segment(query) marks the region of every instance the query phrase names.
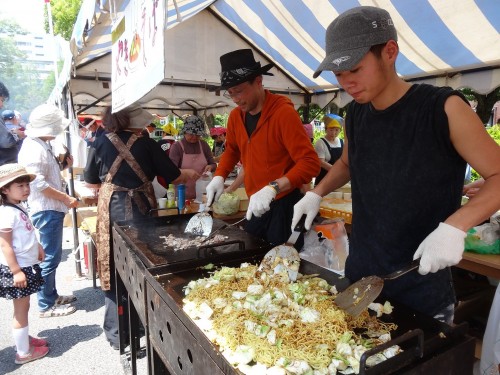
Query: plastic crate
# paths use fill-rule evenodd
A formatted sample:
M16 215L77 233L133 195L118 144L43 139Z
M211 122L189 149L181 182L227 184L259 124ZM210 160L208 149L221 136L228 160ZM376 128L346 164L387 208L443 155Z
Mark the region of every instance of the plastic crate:
M345 223L350 224L351 224L352 220L352 213L346 211L335 209L323 207L320 207L319 212L321 217L327 218L334 219L332 218L340 217L344 219Z

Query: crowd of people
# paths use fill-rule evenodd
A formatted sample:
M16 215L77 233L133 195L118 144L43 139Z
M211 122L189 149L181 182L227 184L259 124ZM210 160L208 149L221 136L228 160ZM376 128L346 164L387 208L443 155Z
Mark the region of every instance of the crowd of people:
M225 182L239 164L238 187L241 182L249 198L244 230L275 245L286 242L301 217L305 216L305 228L309 229L319 210L321 198L351 181L354 216L345 271L347 277L354 282L366 276L388 274L419 258L419 269L385 285L383 291L386 297L451 325L456 302L450 268L461 260L467 230L487 219L500 208L500 148L486 132L483 125L462 94L449 88L407 83L394 70L399 48L395 24L386 10L363 5L346 11L333 20L326 32L326 55L314 75L314 79L324 71L333 72L342 88L354 98L344 118L331 113L324 117L325 135L314 143L312 129L305 127L293 104L287 97L270 92L264 85L264 76L271 75L272 64L261 66L250 49L241 49L220 55L220 89L235 103L225 127L213 127L208 134L204 118L196 115L185 117L179 141L176 128L168 124L162 128L163 138L158 142L150 137L156 128L151 114L136 104L114 113L108 108L102 117L102 127L92 118L82 125L89 148L84 178L89 187L98 189L97 249L101 286L105 295L104 333L111 346L119 349L118 314L112 257L111 226L114 221L143 217L158 206L152 183L156 176L165 187L171 184L186 184L186 200L195 198L195 180L208 173L215 175L206 188L208 207L227 189ZM13 334L17 349L16 364L43 357L48 351L46 342L28 335L27 317L29 294L37 293L40 318L63 316L73 313L75 297L58 295L55 276L61 258L63 218L68 209L78 206L77 199L67 194L61 175L61 168L73 165L71 154L60 158L50 144L69 122L58 108L45 104L33 109L26 127L20 123L15 111L3 111L0 126L0 188L2 200L0 223L0 296L14 300ZM464 189L464 177L467 163L483 177L479 182ZM0 104L10 96L7 88L0 82ZM315 187L303 195L302 188L314 181ZM474 198L461 206L462 193ZM304 238L299 238L294 247L301 250ZM212 149L203 138L212 136ZM354 32L360 36L354 40L349 39ZM28 202L29 212L21 205Z

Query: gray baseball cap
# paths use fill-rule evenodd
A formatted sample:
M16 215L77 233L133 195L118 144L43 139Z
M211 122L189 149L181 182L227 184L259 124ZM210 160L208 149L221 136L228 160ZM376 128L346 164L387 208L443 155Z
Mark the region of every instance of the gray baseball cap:
M313 75L314 79L319 76L323 70L329 70L335 72L350 70L356 66L372 46L385 43L391 40L397 41L397 33L392 20L389 14L386 10L380 8L368 6L362 6L348 10L337 17L328 27L326 31L326 56Z

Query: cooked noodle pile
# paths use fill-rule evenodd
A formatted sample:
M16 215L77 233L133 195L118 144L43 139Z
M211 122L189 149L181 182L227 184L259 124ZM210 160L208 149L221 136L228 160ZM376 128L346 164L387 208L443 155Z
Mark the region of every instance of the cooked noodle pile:
M293 284L281 282L278 278L264 279L257 277L255 265L244 268L224 269L217 272L210 278L189 288L185 302L189 301L199 306L205 302L214 311L209 318L216 335L214 340L223 350L228 349L235 351L239 345L247 345L255 349L254 361L270 366L275 365L280 358L306 361L314 369L327 368L334 358L340 358L336 352L337 343L348 334L357 345L367 340L354 332L354 328L365 328L378 334L387 333L396 328L395 324L386 324L369 315L366 311L354 319L336 307L333 296L328 292L330 286L323 280L317 277L301 277ZM265 307L257 312L251 309L238 307L234 308L236 300L233 296L233 292L246 292L250 285L263 285L263 293L270 292L274 297ZM267 337L260 337L247 328L249 321L275 330L277 341L273 345ZM301 318L304 309L319 313L319 318L314 321L305 322ZM214 303L215 299L227 301L227 305ZM206 284L206 280L217 280L217 282ZM238 274L252 277L236 278ZM281 292L282 299L274 299ZM254 298L258 299L264 296L260 295Z

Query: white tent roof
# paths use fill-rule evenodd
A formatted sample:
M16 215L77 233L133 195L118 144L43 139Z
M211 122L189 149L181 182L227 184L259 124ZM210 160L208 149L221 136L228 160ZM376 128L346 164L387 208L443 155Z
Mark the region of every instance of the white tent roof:
M141 101L153 110L164 111L175 108L193 109L206 108L221 112L220 106L232 105L231 101L208 91L208 87L219 85L219 55L240 48L252 48L262 63L273 62L276 66L273 77L265 77L264 83L268 88L288 95L297 106L308 100L323 106L333 99L341 107L351 99L338 89L337 81L331 72L325 72L316 79L311 77L325 55L324 48L325 30L331 21L340 13L350 8L361 5L379 6L389 11L396 26L401 52L396 65L397 71L404 79L450 86L455 88L470 87L481 93L489 93L500 84L500 1L482 0L429 0L424 2L416 0L242 0L168 0L165 29L165 79ZM71 42L73 73L70 84L74 102L80 109L110 93L111 59L111 26L128 4L128 0L85 0L75 25ZM59 83L58 93L68 80L69 66Z

